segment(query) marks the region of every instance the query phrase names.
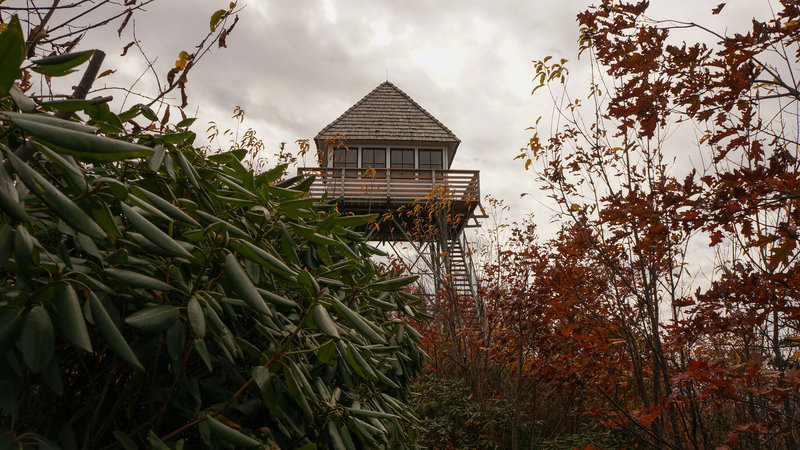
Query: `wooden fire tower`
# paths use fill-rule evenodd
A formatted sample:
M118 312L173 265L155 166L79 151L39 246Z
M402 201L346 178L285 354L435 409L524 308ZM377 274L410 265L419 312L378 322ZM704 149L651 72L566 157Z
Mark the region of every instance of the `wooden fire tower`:
M341 197L338 207L340 212L358 214L379 213L379 220L368 228L368 239L389 245L404 262L410 273L420 275L419 285L425 295L431 295L435 292L460 298L471 298L477 314L482 316L483 306L476 291L476 282L469 246L464 234L464 229L478 224L480 204L479 171L451 169L460 141L448 128L388 80L378 86L318 133L315 142L320 160L320 166L299 168L299 175L316 176L309 192L312 197Z

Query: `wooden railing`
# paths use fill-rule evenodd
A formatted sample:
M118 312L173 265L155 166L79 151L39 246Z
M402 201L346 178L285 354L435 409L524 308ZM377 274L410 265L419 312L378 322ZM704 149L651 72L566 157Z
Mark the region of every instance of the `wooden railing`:
M303 167L298 170L299 176L317 176L309 190L310 197L320 197L326 193L330 196L341 196L348 200L358 201L389 200L411 201L431 196L438 199L444 198L455 201L478 202L480 198L479 181L479 171L465 170L421 169L380 169L317 167Z

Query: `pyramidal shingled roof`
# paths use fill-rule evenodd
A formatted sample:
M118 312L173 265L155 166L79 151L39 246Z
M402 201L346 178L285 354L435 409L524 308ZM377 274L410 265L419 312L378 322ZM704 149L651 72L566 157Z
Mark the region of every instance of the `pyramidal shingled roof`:
M459 139L444 125L401 90L387 80L378 86L319 132L315 139L319 140L331 137L335 134L345 135L348 140L367 139L394 141L414 141L460 143Z

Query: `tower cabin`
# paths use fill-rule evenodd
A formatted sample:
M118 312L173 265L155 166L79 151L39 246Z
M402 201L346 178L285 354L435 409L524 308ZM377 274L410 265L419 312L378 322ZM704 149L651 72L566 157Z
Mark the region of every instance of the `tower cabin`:
M461 141L449 129L396 86L388 81L382 83L319 132L314 139L320 166L299 168L299 175L316 177L309 190L310 197L341 198L337 207L342 214L379 214L379 220L367 230L367 240L385 242L395 248L394 242L408 242L417 256L405 264L410 272L429 280L418 284L429 294L446 290L457 297L470 296L478 303L470 254L463 232L465 227L477 225L476 208L480 207L479 170L456 170L451 167Z
M320 167L302 167L298 173L307 176L315 175L316 179L309 192L312 197L342 197L338 207L340 212L359 214L378 213L385 218L394 213L393 224L385 223L373 229L369 239L379 241L416 241L420 239L409 230L409 215L397 214L398 210L410 211L417 204L435 202L446 203L448 211L447 229L448 241L459 236L480 203L479 171L450 169L461 141L448 128L392 83L387 81L382 83L319 132L314 140L320 160Z

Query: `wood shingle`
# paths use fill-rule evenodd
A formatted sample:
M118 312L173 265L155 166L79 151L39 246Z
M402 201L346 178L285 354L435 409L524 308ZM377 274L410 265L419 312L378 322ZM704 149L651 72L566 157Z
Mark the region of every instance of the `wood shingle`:
M319 142L336 134L346 136L348 141L357 140L405 141L445 143L452 148L457 147L460 140L443 124L400 89L390 82L386 81L378 86L318 133L314 140Z

